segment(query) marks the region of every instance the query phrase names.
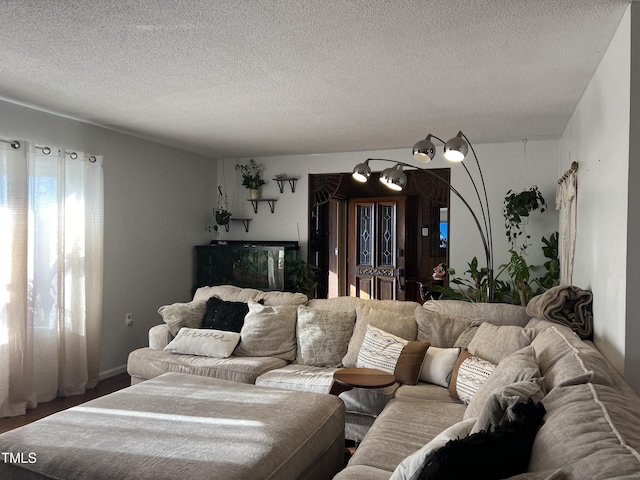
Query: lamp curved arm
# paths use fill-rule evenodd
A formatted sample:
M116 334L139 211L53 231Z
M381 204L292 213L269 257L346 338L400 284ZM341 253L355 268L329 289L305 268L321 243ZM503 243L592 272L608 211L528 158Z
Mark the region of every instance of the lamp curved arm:
M493 240L491 218L489 214L489 207L487 191L482 170L474 148L466 135L461 131L460 133L468 144L473 154L483 188L485 205L486 207L487 213L485 217L484 209L480 200L481 208L483 211L483 215L485 222L485 227L488 233L489 245L489 250L490 248L492 262L489 268L493 271ZM476 192L479 198L479 194L472 177L465 164L463 164L468 175L474 185Z
M493 240L491 220L489 212L489 207L487 191L482 170L474 148L472 144L464 133L461 130L458 135L462 136L469 146L473 154L474 160L477 166L484 194L484 203L479 191L478 185L472 175L465 163L461 162L464 169L473 187L477 197L484 225L485 232L488 239L488 249L490 253L488 257L487 266L488 270L493 271ZM442 139L430 133L431 137L436 139L444 145L446 142Z

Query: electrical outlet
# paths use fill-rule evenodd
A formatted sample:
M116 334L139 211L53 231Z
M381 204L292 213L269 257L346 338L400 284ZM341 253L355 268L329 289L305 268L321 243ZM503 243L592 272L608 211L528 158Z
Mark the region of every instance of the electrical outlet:
M133 317L132 313L126 313L125 316L125 325L127 326L131 326L133 323Z

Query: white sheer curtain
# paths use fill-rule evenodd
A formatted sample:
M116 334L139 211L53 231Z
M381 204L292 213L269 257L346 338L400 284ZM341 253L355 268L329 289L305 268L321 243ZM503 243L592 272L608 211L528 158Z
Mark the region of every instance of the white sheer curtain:
M50 147L41 147L20 141L17 149L2 140L0 149L0 417L24 414L27 409L56 397L82 393L97 384L98 378L102 299L103 245L103 188L102 157Z
M574 261L577 225L577 174L574 172L563 177L557 187L556 194L556 209L559 210L559 235L558 244L560 268L560 285L571 285Z

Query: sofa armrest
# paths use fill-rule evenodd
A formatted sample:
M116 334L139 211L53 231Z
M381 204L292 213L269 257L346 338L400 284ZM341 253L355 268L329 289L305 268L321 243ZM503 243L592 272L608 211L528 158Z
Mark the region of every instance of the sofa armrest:
M153 327L149 330L149 348L157 350L163 350L170 342L174 338L169 329L168 325L164 324L160 324Z

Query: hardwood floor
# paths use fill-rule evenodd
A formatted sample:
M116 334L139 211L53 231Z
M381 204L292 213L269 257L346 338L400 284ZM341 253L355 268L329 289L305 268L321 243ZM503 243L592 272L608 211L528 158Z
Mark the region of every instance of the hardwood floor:
M85 394L59 398L49 402L40 404L34 409L27 411L26 415L11 417L0 418L0 433L8 431L30 423L37 420L57 412L105 395L129 386L130 384L130 377L126 372L118 375L101 380L95 388L87 390Z

